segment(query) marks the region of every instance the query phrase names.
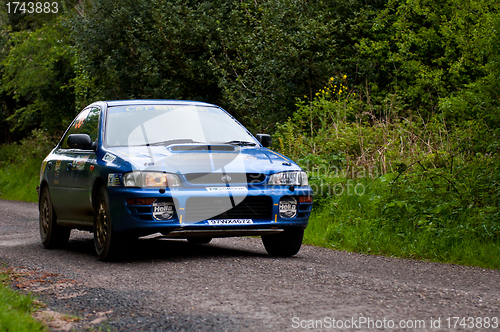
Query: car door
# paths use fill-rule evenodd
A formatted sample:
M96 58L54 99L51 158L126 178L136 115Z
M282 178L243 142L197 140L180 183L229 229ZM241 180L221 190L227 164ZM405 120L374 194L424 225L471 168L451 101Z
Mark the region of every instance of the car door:
M49 186L53 204L56 214L59 219L73 219L72 214L72 206L77 203L71 189L73 182L73 176L72 171L73 167L74 153L73 149L70 149L67 142L69 135L81 133L81 127L88 113L84 109L76 118L68 129L53 155L52 159L48 161L47 166L48 170Z
M78 149L73 149L68 152L69 164L69 171L66 181L66 185L71 196L71 203L68 207L69 216L68 219L74 220L89 221L93 221L93 214L91 193L92 182L90 178L91 168L95 163L96 157L95 149L84 150ZM80 126L79 134L88 134L93 142L97 144L100 113L100 108L96 107L90 107L82 112L85 117Z
M58 217L62 219L69 214L66 208L67 203L66 201L67 193L66 172L63 170L67 167L68 157L65 151L61 149L57 149L51 156L46 165L48 183L53 206Z

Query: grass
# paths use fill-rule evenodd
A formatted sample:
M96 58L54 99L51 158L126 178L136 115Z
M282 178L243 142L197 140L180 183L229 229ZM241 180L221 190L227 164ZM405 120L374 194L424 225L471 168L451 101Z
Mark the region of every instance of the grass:
M368 180L364 179L365 191L362 195L347 194L332 197L325 203L314 208L308 227L305 232L304 243L339 250L369 254L451 263L497 269L500 269L500 241L494 230L488 231L498 225L498 221L486 222L497 216L487 214L476 216L480 211L475 209L454 214L455 210L437 213L434 207L421 211L411 211L407 216L404 212L408 204L397 207L397 211L404 211L400 215L393 211L388 211L387 204L395 200L387 186L382 185L380 179ZM419 204L425 205L426 201Z
M0 145L0 199L16 200L34 202L38 200L36 189L39 183L39 174L41 163L45 157L55 145L55 139L48 137L40 131L34 131L31 138L25 139L18 143Z
M40 158L31 158L22 164L12 164L0 169L0 194L2 199L15 200L33 202L37 202L38 197L36 192L36 188L39 183L39 171L42 159Z
M339 90L332 81L328 86L318 92L311 102L298 100L296 113L285 122L278 124L274 135L275 149L297 161L308 173L310 184L314 192L314 206L309 225L305 232L305 243L336 249L363 253L478 266L488 268L500 269L500 148L498 141L500 130L485 119L477 118L462 122L451 121L442 113L425 118L397 103L389 103L379 109L372 108L368 90L363 98L344 86Z
M44 331L49 331L46 327L34 319L31 314L35 308L32 297L22 295L14 291L8 286L10 279L10 274L4 270L0 274L0 331L12 331L21 332L25 331L29 332Z

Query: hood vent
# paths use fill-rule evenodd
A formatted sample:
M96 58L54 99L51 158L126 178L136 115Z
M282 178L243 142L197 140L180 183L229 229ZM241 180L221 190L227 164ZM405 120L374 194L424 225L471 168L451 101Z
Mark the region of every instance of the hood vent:
M202 151L233 152L235 151L235 147L230 145L196 145L191 144L187 145L172 145L169 149L174 152L179 152L198 151Z

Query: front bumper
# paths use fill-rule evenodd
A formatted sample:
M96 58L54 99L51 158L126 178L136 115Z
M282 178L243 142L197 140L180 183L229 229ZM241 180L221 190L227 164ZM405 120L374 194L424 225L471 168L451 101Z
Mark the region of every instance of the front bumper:
M306 228L312 208L312 201L300 203L299 196L312 197L312 191L310 187L267 187L249 188L244 192L209 192L204 188L178 188L162 192L156 189L113 187L108 187L111 217L114 231L121 232L130 232L138 236L143 236L159 232L171 237L185 237L196 236L219 237L249 235L262 235L281 231L287 228ZM168 220L156 220L153 216L152 200L173 202L175 206L175 212L172 218ZM294 196L298 202L296 215L291 218L280 217L279 208L280 199L285 196ZM217 202L224 200L228 201L228 197L232 198L233 207L226 211L222 208L217 213Z

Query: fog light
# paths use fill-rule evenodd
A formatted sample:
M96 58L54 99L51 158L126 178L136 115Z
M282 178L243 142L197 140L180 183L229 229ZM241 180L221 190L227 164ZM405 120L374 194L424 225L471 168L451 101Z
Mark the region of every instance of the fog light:
M297 200L293 197L289 196L285 196L280 199L279 204L279 214L281 218L292 218L296 216L297 214Z
M127 198L127 205L151 205L155 199L153 198Z
M152 205L152 210L153 218L156 220L168 220L172 218L174 214L174 206L173 202L168 202L155 200Z

